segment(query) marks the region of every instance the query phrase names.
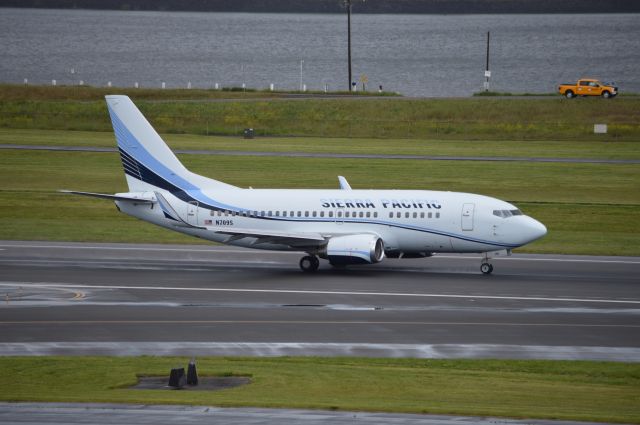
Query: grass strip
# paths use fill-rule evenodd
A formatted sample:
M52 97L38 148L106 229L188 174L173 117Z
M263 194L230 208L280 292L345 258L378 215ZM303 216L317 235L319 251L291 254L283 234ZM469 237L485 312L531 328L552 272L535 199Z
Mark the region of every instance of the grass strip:
M481 141L416 139L334 138L299 137L262 137L255 139L246 139L228 136L207 136L187 134L167 134L163 136L172 149L279 152L326 153L357 154L444 156L479 157L554 158L610 159L621 160L640 159L640 143L635 141L544 141L485 140ZM55 130L0 129L0 144L18 144L52 146L116 147L113 132L99 132Z
M537 140L638 141L640 134L640 98L570 100L559 98L513 98L415 99L377 98L339 99L261 99L249 101L137 101L138 106L160 133L219 135L241 135L245 128L254 128L257 135L282 136L391 138L403 139ZM0 101L0 127L10 128L97 131L111 131L111 125L104 101L32 101L27 99ZM608 134L593 134L595 123L608 123Z
M291 357L277 358L222 358L210 357L197 359L200 376L250 375L252 384L218 392L189 392L127 389L137 382L137 376L168 376L169 370L177 364L187 364L188 358L135 357L5 357L0 359L3 373L0 379L0 401L90 402L210 405L229 407L247 406L442 414L633 423L640 422L640 365L636 363L486 360L443 360Z
M396 188L445 190L480 193L515 202L525 212L545 223L550 231L546 237L524 248L522 252L609 255L640 255L640 193L637 189L640 178L640 167L630 165L472 162L461 167L460 163L447 161L412 161L331 159L325 158L243 157L180 155L186 166L196 172L243 187L337 188L337 175L346 175L354 188ZM117 213L111 202L55 193L59 188L111 193L127 190L118 154L112 153L53 152L4 150L0 152L0 180L4 182L0 195L0 239L112 242L195 243L199 240L168 231Z

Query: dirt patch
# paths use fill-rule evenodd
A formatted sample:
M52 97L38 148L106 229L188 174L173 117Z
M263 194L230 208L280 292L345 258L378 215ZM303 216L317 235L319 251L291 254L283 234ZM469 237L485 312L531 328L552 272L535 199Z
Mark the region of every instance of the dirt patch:
M251 379L248 377L198 377L198 385L196 386L186 385L179 390L196 391L216 391L233 388L251 383ZM138 377L138 383L129 388L139 390L175 390L176 388L167 386L169 381L168 377Z

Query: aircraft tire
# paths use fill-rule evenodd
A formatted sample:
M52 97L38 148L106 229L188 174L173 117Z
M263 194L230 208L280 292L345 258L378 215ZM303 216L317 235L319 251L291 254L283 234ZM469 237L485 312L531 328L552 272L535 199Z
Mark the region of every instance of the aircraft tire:
M491 264L487 263L482 263L480 269L482 273L486 275L491 274L493 270L493 266Z
M319 265L319 261L317 257L313 256L305 256L300 259L299 265L302 271L306 273L312 273L318 270Z

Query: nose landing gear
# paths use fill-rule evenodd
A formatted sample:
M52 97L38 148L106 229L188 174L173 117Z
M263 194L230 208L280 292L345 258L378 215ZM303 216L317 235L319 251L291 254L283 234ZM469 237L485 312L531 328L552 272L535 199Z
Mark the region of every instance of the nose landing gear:
M480 267L481 272L484 274L491 274L493 270L493 265L489 263L483 262Z
M299 263L299 265L302 271L306 273L312 273L318 270L319 264L319 260L316 256L308 255L303 257L302 258Z
M493 265L489 263L490 258L488 257L488 253L485 253L481 263L480 269L483 274L488 275L492 273L493 269Z

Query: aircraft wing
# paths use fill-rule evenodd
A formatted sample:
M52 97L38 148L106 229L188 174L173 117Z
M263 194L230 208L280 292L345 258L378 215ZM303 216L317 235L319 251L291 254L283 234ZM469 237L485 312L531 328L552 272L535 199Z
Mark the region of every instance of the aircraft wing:
M289 232L267 231L259 229L248 229L236 228L222 229L215 227L207 227L206 229L216 233L229 235L229 238L223 243L226 243L245 238L257 238L253 245L257 245L267 243L287 245L293 247L309 246L310 245L315 246L323 244L326 239L321 235L317 233L297 232Z

